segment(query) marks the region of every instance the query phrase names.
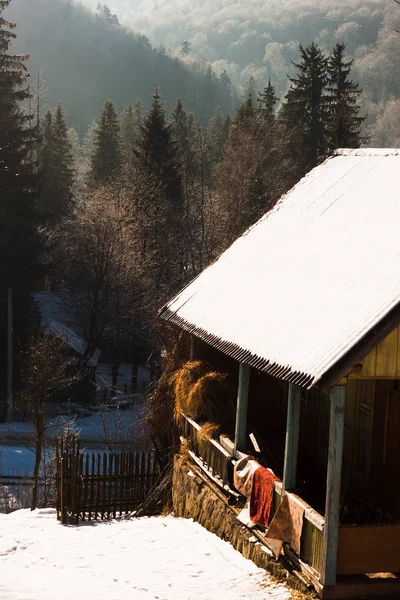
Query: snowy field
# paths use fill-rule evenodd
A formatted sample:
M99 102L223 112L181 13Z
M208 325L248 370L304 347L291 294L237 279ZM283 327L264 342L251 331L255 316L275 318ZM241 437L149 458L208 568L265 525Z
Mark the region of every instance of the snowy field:
M98 412L86 417L79 417L72 420L66 416L60 416L49 420L47 426L48 435L54 437L62 435L70 422L69 428L79 433L82 440L100 440L104 438L105 432L115 436L142 435L143 426L140 418L143 408L141 405L136 405L128 410L122 411L116 410L112 410L108 412ZM17 439L29 435L33 435L34 429L32 422L20 422L16 423L0 423L0 440L7 438Z
M135 449L140 450L145 447L147 439L147 432L141 416L142 406L134 406L130 409L125 411L114 410L103 414L97 413L85 418L78 418L71 422L70 428L79 433L81 440L81 447L84 448L86 443L90 443L92 449L101 450L109 438L122 448L128 438L134 445ZM0 424L0 473L7 475L15 474L32 475L35 456L31 449L33 445L32 443L24 443L29 437L33 439L34 428L32 423L25 422L21 423L6 423ZM48 429L48 435L52 437L62 436L67 426L68 417L63 416L52 419ZM7 446L7 440L13 444Z
M57 522L54 509L41 509L33 512L22 510L6 515L0 515L0 600L224 600L286 600L292 595L286 586L273 583L266 573L247 560L230 545L192 521L171 517L155 517L126 521L68 526L63 526Z

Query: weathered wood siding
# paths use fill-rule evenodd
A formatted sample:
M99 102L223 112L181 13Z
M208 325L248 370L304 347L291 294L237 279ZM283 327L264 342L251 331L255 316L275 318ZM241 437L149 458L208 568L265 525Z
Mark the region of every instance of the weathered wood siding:
M395 573L400 571L400 525L375 525L371 526L358 526L340 527L339 532L338 563L337 573L341 575L387 572L393 572Z
M400 324L375 348L361 361L362 369L354 369L349 375L350 378L387 378L389 379L400 378Z

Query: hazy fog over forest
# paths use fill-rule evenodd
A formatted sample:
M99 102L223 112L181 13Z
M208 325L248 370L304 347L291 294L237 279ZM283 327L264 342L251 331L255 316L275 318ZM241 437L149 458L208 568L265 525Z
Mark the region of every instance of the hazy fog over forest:
M262 90L270 77L279 98L284 96L289 84L287 75L294 72L293 62L299 59L299 44L307 45L314 41L327 54L338 41L345 43L347 56L354 59L352 76L364 90L362 99L366 128L380 119L379 136L375 143L390 145L394 143L388 122L393 118L400 119L400 104L395 98L400 95L400 83L396 73L400 58L400 35L393 30L400 27L400 7L392 0L212 0L201 2L194 0L108 0L107 5L118 18L120 26L111 26L95 16L99 0L14 0L10 8L10 17L21 21L16 48L32 55L30 66L37 62L42 66L50 94L50 106L62 98L73 124L81 135L106 99L111 97L120 110L128 103L140 100L145 106L149 104L153 87L159 84L167 109L171 110L178 97L200 118L208 119L218 104L226 114L232 114L251 76L255 79L257 89ZM231 91L220 85L218 78L227 74L234 85ZM207 69L214 71L208 81L204 79ZM183 41L188 41L186 54L181 52ZM67 40L72 35L72 46Z
M329 49L339 41L345 43L349 54L356 57L356 67L367 82L376 77L377 88L382 83L376 72L385 60L391 61L386 52L399 52L400 42L396 43L392 31L400 19L400 9L390 0L212 0L201 2L194 0L109 0L109 8L115 12L123 23L146 35L154 45L162 44L169 48L179 49L183 40L188 40L192 47L192 53L210 62L217 73L225 69L235 82L244 82L251 73L260 82L270 75L282 86L286 84L286 76L291 60L298 57L298 44L318 43L323 49ZM87 5L95 8L98 0L84 0ZM366 77L365 71L370 68L374 71Z

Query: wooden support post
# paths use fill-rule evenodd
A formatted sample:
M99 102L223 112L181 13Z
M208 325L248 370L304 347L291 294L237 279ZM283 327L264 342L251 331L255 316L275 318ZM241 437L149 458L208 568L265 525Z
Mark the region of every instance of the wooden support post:
M239 378L236 415L235 436L234 448L235 456L237 451L244 451L246 442L247 409L248 403L248 396L250 373L250 367L240 362L239 371Z
M282 493L287 490L294 490L296 487L297 463L300 421L301 399L301 388L295 385L290 383L288 391L288 398L287 417L285 450Z
M327 478L326 495L324 536L323 555L322 581L325 586L336 584L337 566L337 558L339 526L341 487L342 463L343 451L346 386L342 385L337 385L330 391L330 421Z

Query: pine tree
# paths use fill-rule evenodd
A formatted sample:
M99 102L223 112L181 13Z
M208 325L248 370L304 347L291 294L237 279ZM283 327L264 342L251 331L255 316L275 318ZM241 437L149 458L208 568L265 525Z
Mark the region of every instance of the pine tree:
M188 56L190 54L191 50L191 44L188 40L184 40L186 41L183 41L181 46L180 55L184 56Z
M193 171L194 167L195 159L193 148L193 116L186 112L180 99L179 99L171 115L170 124L172 139L176 149L177 160L180 166L181 170L185 172L189 171Z
M349 76L354 60L345 61L345 45L339 42L334 48L332 54L329 56L327 66L328 75L327 88L327 100L329 108L328 125L328 130L329 148L332 149L348 147L349 148L357 148L362 144L362 139L360 131L364 117L360 117L360 107L358 101L362 91L356 82L350 80Z
M1 313L7 312L4 302L5 290L8 286L13 288L14 312L20 318L14 322L15 349L20 351L19 343L23 342L28 334L28 329L31 306L31 294L37 287L42 271L39 265L39 258L41 250L40 239L37 232L37 220L35 210L35 203L38 182L32 158L37 141L36 129L32 125L33 116L26 113L21 107L21 103L31 98L27 82L28 75L25 62L28 57L24 55L14 55L9 50L11 42L16 36L13 30L16 25L5 20L1 15L8 6L11 0L0 0L0 251ZM4 321L0 326L0 338L1 348L5 347ZM4 359L0 368L0 380L3 385L5 363Z
M260 94L258 100L260 107L261 112L266 120L270 121L274 120L275 116L275 107L279 99L276 96L275 86L272 85L270 79L268 81L267 87L264 88L264 92Z
M301 63L293 63L296 67L298 72L297 77L289 78L292 85L285 97L285 102L279 115L289 126L297 131L302 154L304 159L304 165L306 169L314 167L317 163L318 159L326 153L328 145L327 134L327 101L325 96L327 80L327 60L316 45L313 43L304 49L300 44Z
M181 168L179 163L177 145L173 138L171 125L167 124L164 107L157 89L156 89L151 107L145 115L141 127L141 132L135 154L141 171L147 174L162 192L155 197L156 207L151 207L157 215L148 234L149 237L145 246L150 247L155 261L155 275L158 279L161 286L167 288L170 294L181 286L184 275L183 255L181 235L183 214L183 195L181 175Z
M238 105L235 117L233 123L236 125L241 124L246 121L246 119L252 118L254 116L256 108L255 107L253 95L250 92L246 99L244 100Z
M256 81L252 75L250 75L248 80L244 89L243 98L244 102L245 101L250 97L254 100L254 99L256 95L257 86Z
M224 70L221 74L219 78L221 83L226 87L229 91L230 92L232 88L232 83L230 78L226 70Z
M221 160L224 148L227 138L227 133L225 125L226 121L222 111L218 106L209 122L208 129L209 151L210 163L214 166Z
M72 152L72 147L69 139L67 126L63 112L62 104L58 103L54 116L49 110L46 115L43 130L43 141L40 153L40 160L42 176L39 204L42 217L47 224L54 225L70 212L73 204L74 172L74 158Z
M88 129L87 133L84 138L82 144L82 151L84 156L91 158L93 154L94 150L95 141L96 135L96 131L98 127L98 123L94 118L91 124Z
M119 25L119 21L117 15L112 13L111 12L109 8L106 4L102 5L101 3L98 3L97 8L97 14L102 18L108 23L114 25Z
M80 158L82 154L82 151L79 136L76 130L72 126L67 132L68 142L71 148L71 153L75 164Z
M120 128L116 111L112 101L106 101L104 105L99 119L96 126L93 130L93 148L91 158L91 166L89 179L90 185L100 185L117 176L121 165Z
M217 102L218 81L212 69L211 65L208 66L204 75L203 84L202 96L201 101L201 108L205 118L209 118L211 115Z
M221 106L229 113L231 112L232 108L233 99L232 94L232 83L230 77L225 69L220 75L219 79L221 90L220 99L221 97Z
M131 162L140 132L140 127L142 120L142 105L139 100L134 106L130 105L123 111L121 118L121 144L122 154L125 162Z
M138 146L135 154L145 168L159 179L161 183L169 203L171 211L180 209L182 195L181 186L181 179L179 171L179 164L176 145L173 141L171 127L167 124L165 110L160 95L156 89L153 99L152 105L144 117L138 142Z

